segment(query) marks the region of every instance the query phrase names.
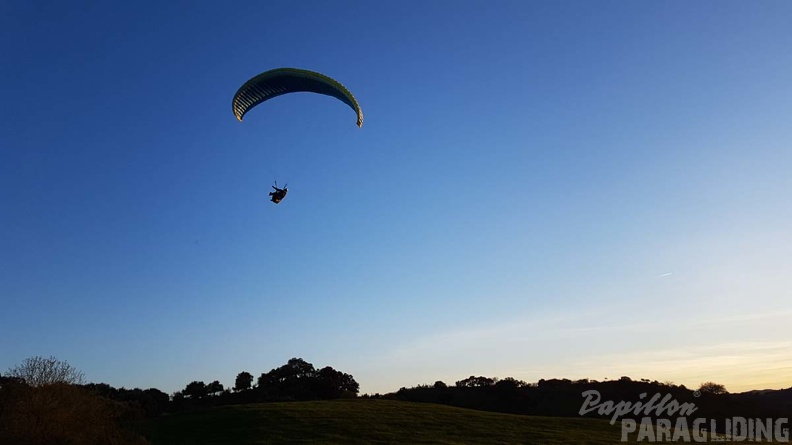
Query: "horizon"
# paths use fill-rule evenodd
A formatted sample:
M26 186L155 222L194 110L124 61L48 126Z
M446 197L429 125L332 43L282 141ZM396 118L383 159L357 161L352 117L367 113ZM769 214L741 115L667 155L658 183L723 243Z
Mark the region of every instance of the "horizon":
M726 387L710 380L706 380L694 385L666 380L651 379L651 378L623 375L617 378L606 377L602 379L597 379L584 377L580 378L556 377L544 377L534 381L522 381L526 384L535 385L544 380L566 380L574 384L582 381L593 384L609 382L620 382L627 378L629 382L635 383L640 382L663 386L673 386L682 387L693 392L705 384L716 384L726 390L726 394L741 394L753 392L792 390L792 385L788 388L762 388L744 389L737 391L731 391ZM433 386L438 383L443 383L450 387L456 386L459 381L476 377L490 378L495 382L506 379L513 378L513 376L478 376L473 374L468 376L445 380L407 385L402 385L397 389L379 392L358 392L357 397L376 396L394 394L405 388L410 389L426 386ZM99 382L84 380L80 377L80 385L107 384L115 389L124 390L135 390L162 389L152 386L133 387L115 386L106 382ZM234 392L235 380L225 383L222 379L209 379L197 380L207 385L217 380L226 391ZM315 364L300 357L293 357L287 361L294 359L301 360L314 367L317 371L327 366L341 372L355 376L344 370L336 368L328 364ZM49 357L49 359L55 360L63 366L67 366L81 375L85 374L66 360L61 360L56 357ZM256 388L259 376L276 370L280 366L267 371L249 373L253 376L252 388ZM172 397L177 393L183 393L185 388L169 391L161 391ZM192 381L185 383L186 388ZM0 378L4 373L0 372ZM285 361L281 366L286 365ZM39 358L48 358L39 356Z
M159 3L72 5L49 1L0 3L0 53L9 63L0 72L0 325L8 341L0 343L0 373L36 354L68 361L94 383L178 392L192 381L231 382L243 370L257 377L295 357L353 375L364 394L392 392L403 386L455 381L474 375L524 380L646 378L693 387L712 380L732 392L792 388L792 339L789 334L792 243L792 206L785 205L792 183L791 83L792 3L782 1L742 2L517 1L374 4L361 1L286 3L235 2L221 5L201 0L187 8ZM281 66L308 69L335 78L353 93L366 117L360 129L353 111L335 98L309 93L286 95L253 108L240 123L231 111L234 92L252 76ZM289 195L277 206L267 200L272 181L289 184Z

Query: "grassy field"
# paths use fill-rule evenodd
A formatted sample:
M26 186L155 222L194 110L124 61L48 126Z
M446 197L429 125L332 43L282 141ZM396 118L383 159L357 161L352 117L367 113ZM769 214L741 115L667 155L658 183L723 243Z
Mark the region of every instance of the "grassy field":
M463 409L440 405L380 400L356 400L253 404L222 407L167 416L148 424L147 436L154 445L245 444L279 444L283 443L326 444L585 444L595 445L620 443L620 425L611 426L606 420L575 418L521 416Z

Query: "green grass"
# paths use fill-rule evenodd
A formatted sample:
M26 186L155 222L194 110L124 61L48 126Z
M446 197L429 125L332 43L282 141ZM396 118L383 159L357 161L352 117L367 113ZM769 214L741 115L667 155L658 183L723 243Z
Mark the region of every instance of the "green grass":
M586 419L520 416L463 409L439 405L380 400L339 400L331 401L274 403L228 406L165 417L151 423L148 436L153 444L263 444L286 443L361 444L403 443L408 444L498 444L531 443L554 444L601 444L619 442L619 429L606 421Z
M248 444L280 444L284 443L325 444L584 444L596 445L620 443L620 424L610 425L607 420L513 415L471 410L439 405L383 400L358 399L350 400L253 404L221 407L172 415L155 420L148 425L147 436L153 445Z

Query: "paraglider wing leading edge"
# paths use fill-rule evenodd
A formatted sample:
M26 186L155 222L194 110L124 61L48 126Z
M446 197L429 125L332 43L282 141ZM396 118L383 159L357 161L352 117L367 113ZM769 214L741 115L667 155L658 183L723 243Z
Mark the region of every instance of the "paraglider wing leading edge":
M259 104L275 97L296 92L310 92L332 96L348 105L357 114L357 126L362 128L363 118L363 113L356 99L342 84L327 76L316 72L293 68L280 68L267 71L252 78L240 87L234 96L232 104L233 113L240 122L246 113Z

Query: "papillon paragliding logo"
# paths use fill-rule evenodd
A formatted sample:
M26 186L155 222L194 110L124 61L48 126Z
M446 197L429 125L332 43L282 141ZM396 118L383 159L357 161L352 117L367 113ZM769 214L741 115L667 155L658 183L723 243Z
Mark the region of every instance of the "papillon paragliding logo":
M640 393L638 402L624 401L602 401L598 390L588 390L581 393L585 399L579 411L580 416L593 413L610 416L611 425L621 420L621 441L654 442L694 442L771 441L782 443L789 443L788 418L757 418L733 417L720 420L700 417L689 419L698 409L694 403L688 402L679 403L671 394L662 395L658 393L647 399L647 393ZM629 418L621 418L625 416L640 417L640 420ZM695 392L693 397L698 397L699 393Z

